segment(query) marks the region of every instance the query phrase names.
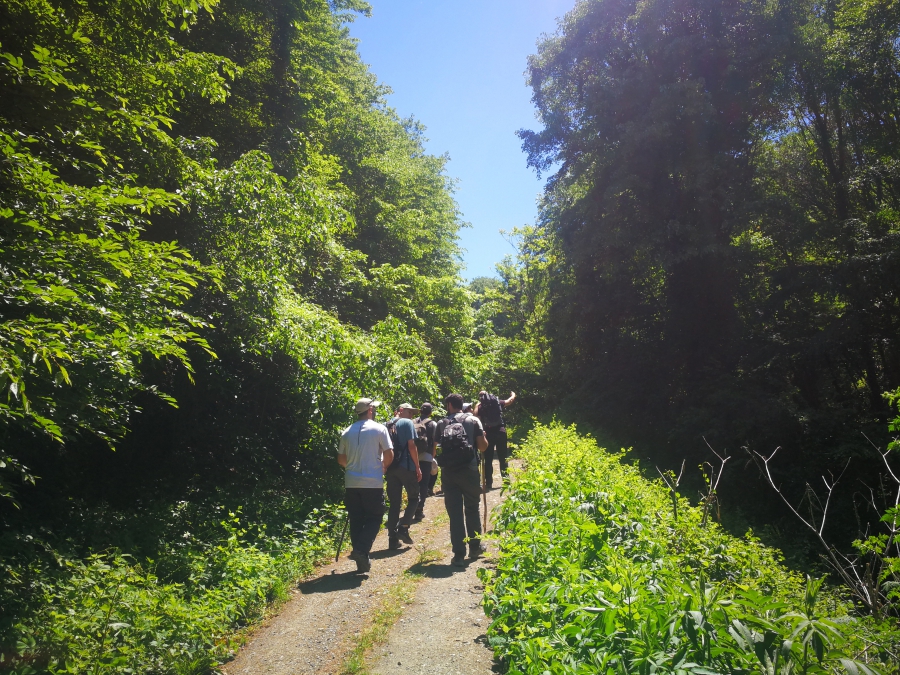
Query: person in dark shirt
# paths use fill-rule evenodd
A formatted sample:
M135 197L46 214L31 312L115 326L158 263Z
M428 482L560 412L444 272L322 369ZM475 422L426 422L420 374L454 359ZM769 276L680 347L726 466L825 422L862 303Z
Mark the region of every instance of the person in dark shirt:
M414 425L421 424L425 426L427 441L427 451L419 451L419 464L422 475L419 485L419 504L414 517L416 521L424 519L424 508L426 500L429 495L432 478L431 473L432 464L434 459L436 440L436 422L430 418L434 409L430 402L423 402L420 408L420 416L414 421Z
M449 415L437 423L436 436L440 441L444 428L457 421L463 425L470 445L478 451L469 463L457 467L441 466L445 506L450 520L450 535L453 554L451 564L455 566L465 566L466 542L467 537L469 557L476 560L481 554L483 549L479 539L481 531L480 509L481 489L479 471L480 454L486 449L487 444L480 421L474 415L462 413L463 399L460 394L450 394L444 402Z
M488 392L482 390L479 394L479 402L475 409L475 413L482 421L487 441L487 448L484 453L485 465L485 489L492 490L493 464L493 459L496 451L502 478L506 477L508 470L508 438L506 426L502 413L506 407L515 401L516 397L515 392L511 392L508 399L498 399L501 413L498 424L488 425L481 413L483 407L490 396Z

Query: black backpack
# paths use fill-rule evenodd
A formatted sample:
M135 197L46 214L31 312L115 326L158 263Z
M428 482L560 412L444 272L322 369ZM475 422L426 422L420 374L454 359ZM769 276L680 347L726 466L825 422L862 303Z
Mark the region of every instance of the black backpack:
M502 410L500 402L497 396L493 395L488 395L480 404L478 415L482 422L484 428L491 428L498 427L503 425Z
M469 416L460 417L460 413L448 417L441 433L440 443L441 447L440 466L445 469L450 469L467 465L477 456L475 448L469 443L468 435L462 422Z

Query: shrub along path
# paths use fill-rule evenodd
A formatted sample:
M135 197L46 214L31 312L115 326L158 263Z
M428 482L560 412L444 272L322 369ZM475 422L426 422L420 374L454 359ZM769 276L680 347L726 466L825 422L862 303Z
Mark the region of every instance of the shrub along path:
M300 584L286 605L254 631L235 659L221 669L227 675L341 675L345 673L412 673L486 675L493 672L494 660L485 638L488 621L481 607L482 589L476 570L492 563L489 556L462 569L450 566L449 528L442 497L438 496L427 501L424 521L413 526L411 532L416 545L397 551L388 551L386 531L381 530L373 548L372 572L364 575L355 574L355 563L342 556L339 562L319 568L315 577ZM488 512L501 501L501 492L497 488L488 494ZM494 485L501 483L495 466Z

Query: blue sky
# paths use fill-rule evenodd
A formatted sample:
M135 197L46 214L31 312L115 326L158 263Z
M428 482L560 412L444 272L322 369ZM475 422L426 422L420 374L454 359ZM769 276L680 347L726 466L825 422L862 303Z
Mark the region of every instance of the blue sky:
M372 0L372 17L359 17L350 27L351 34L359 40L359 53L378 78L395 92L387 99L402 117L413 115L427 127L429 153L450 155L448 174L458 180L456 198L465 219L472 225L461 233L466 278L495 275L494 265L514 250L499 232L536 221L536 199L543 184L528 167L515 130L538 127L524 77L528 55L534 53L539 35L556 31L556 19L573 7L573 0Z

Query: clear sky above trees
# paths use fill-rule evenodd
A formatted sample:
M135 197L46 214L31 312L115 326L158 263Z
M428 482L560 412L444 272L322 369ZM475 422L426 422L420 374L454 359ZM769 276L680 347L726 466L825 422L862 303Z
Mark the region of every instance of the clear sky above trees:
M543 184L527 166L515 131L520 128L538 128L524 76L527 55L536 52L535 44L541 33L555 31L557 19L572 7L572 0L463 0L451 3L428 0L373 0L371 18L360 17L351 27L351 33L360 40L359 52L382 82L394 89L389 101L402 116L413 115L427 126L428 152L450 154L449 174L459 180L457 198L465 220L473 225L461 233L467 278L495 274L494 264L514 250L499 232L535 222L535 200Z

